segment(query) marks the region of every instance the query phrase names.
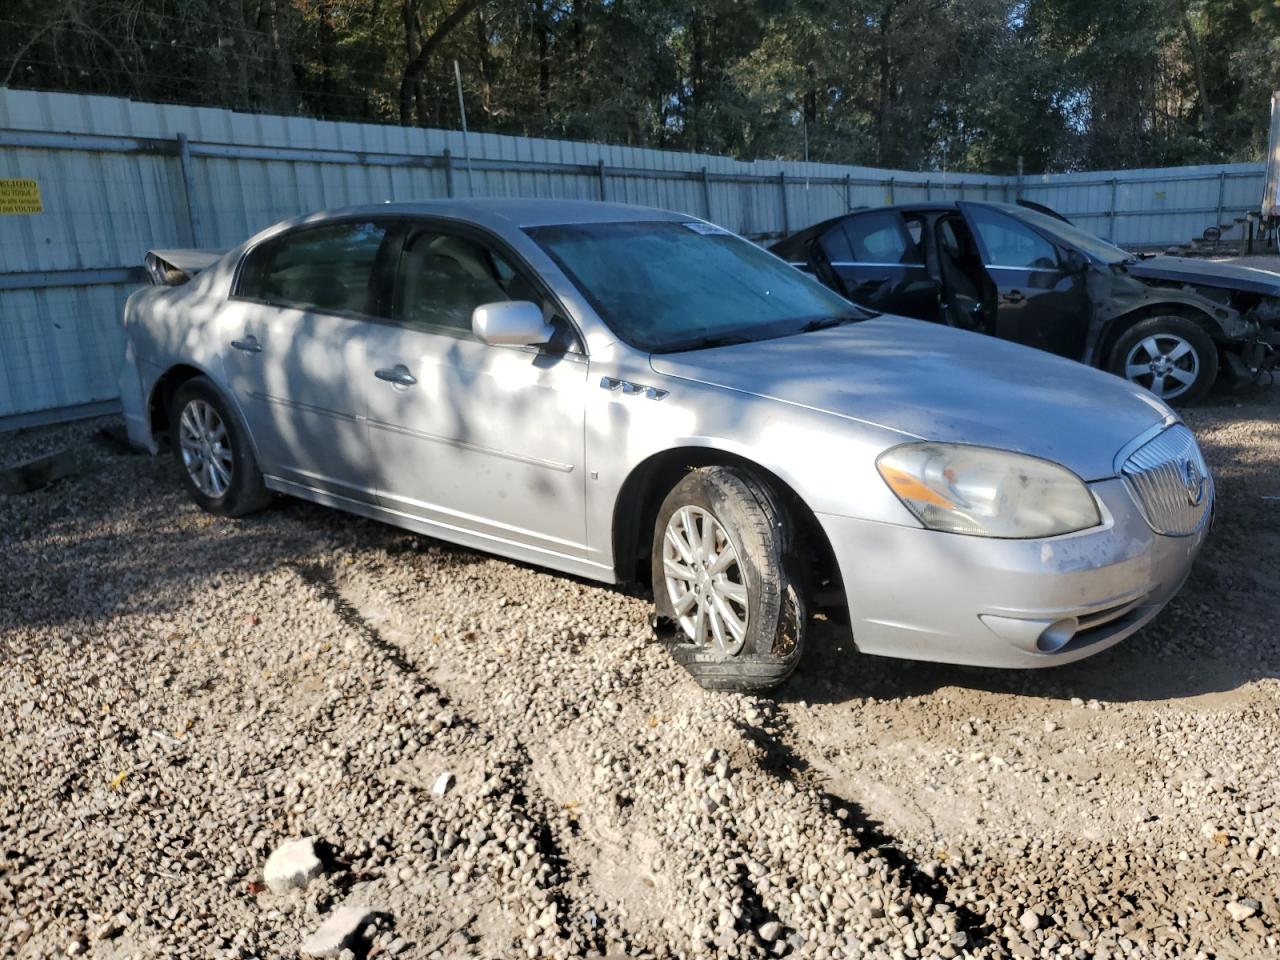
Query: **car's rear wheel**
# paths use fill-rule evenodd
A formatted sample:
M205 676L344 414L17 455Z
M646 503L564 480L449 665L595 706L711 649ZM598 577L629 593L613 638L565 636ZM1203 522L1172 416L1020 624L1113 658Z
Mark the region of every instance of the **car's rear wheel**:
M184 382L175 392L170 410L171 444L175 460L189 494L195 503L210 513L233 517L244 515L263 508L271 499L242 424L211 381L204 377L195 377Z
M712 467L691 471L672 489L660 507L655 525L652 555L653 588L658 616L673 625L672 654L702 686L712 689L744 691L768 690L781 684L792 674L802 655L807 621L807 603L793 547L794 533L791 520L768 486L749 471L730 467Z
M1218 374L1218 350L1209 334L1194 320L1180 315L1153 316L1136 323L1121 335L1112 349L1108 366L1110 371L1146 389L1167 402L1182 405L1195 403L1207 394Z

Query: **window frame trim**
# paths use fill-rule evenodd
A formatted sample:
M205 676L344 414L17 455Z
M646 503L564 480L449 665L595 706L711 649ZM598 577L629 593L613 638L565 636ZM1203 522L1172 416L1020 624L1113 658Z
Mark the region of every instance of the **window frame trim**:
M958 205L961 214L979 247L979 253L985 269L1020 270L1033 272L1064 273L1062 248L1058 243L1046 236L1033 226L1001 210L984 207L982 212L989 212L1006 218L1030 233L1046 244L1054 251L1056 262L1053 267L1042 267L1011 265L992 263L991 251L971 210L974 204L965 203Z
M492 231L469 221L435 215L410 213L366 214L352 213L303 222L274 232L245 248L237 261L233 275L228 300L384 325L399 330L453 338L486 346L584 362L588 359L587 341L578 322L565 307L561 299L528 261L506 240ZM304 231L354 222L386 225L386 234L396 247L390 277L378 278L378 261L376 257L370 280L388 288L381 291L389 305L394 295L394 285L406 239L415 226L432 226L443 232L491 246L521 273L532 279L534 287L552 304L554 313L568 324L577 348L560 351L547 350L545 344L517 345L487 344L469 332L442 326L427 330L411 328L391 317L381 317L361 311L345 311L308 304L268 300L242 295L240 290L244 269L250 257L265 246Z

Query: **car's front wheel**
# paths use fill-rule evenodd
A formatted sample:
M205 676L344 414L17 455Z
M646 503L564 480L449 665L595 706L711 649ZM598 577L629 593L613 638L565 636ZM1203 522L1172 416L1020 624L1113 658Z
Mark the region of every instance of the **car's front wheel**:
M1133 325L1118 338L1110 354L1108 370L1146 389L1167 402L1182 405L1195 403L1207 394L1218 374L1218 352L1212 338L1197 322L1185 316L1169 315L1146 318Z
M673 624L676 638L671 651L701 685L711 689L743 691L767 690L782 684L794 670L803 652L807 618L806 599L793 546L794 529L786 510L766 484L749 471L731 467L711 467L691 471L670 491L659 509L655 525L652 555L653 588L658 616Z
M189 493L195 503L210 513L235 518L263 508L271 499L244 428L212 382L204 377L195 377L182 383L175 392L170 410L170 437L173 454Z

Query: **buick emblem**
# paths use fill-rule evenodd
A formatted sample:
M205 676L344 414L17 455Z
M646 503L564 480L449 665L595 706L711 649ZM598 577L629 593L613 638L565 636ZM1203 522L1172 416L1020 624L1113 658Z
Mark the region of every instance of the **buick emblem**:
M1203 499L1205 490L1205 476L1194 461L1187 459L1182 464L1183 479L1189 503L1193 506L1199 506Z

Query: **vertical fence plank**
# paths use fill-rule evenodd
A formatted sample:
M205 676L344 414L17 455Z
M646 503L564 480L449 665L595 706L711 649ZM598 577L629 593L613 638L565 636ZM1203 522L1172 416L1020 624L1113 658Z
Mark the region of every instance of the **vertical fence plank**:
M790 233L786 177L785 171L780 171L778 175L781 205L782 229L783 236Z
M194 198L194 177L191 159L189 139L186 134L179 132L176 137L184 204L188 219L188 229L191 245L196 248L203 247L203 234L197 205Z
M608 189L606 175L606 167L603 159L600 159L597 164L599 199L602 201L608 201Z

